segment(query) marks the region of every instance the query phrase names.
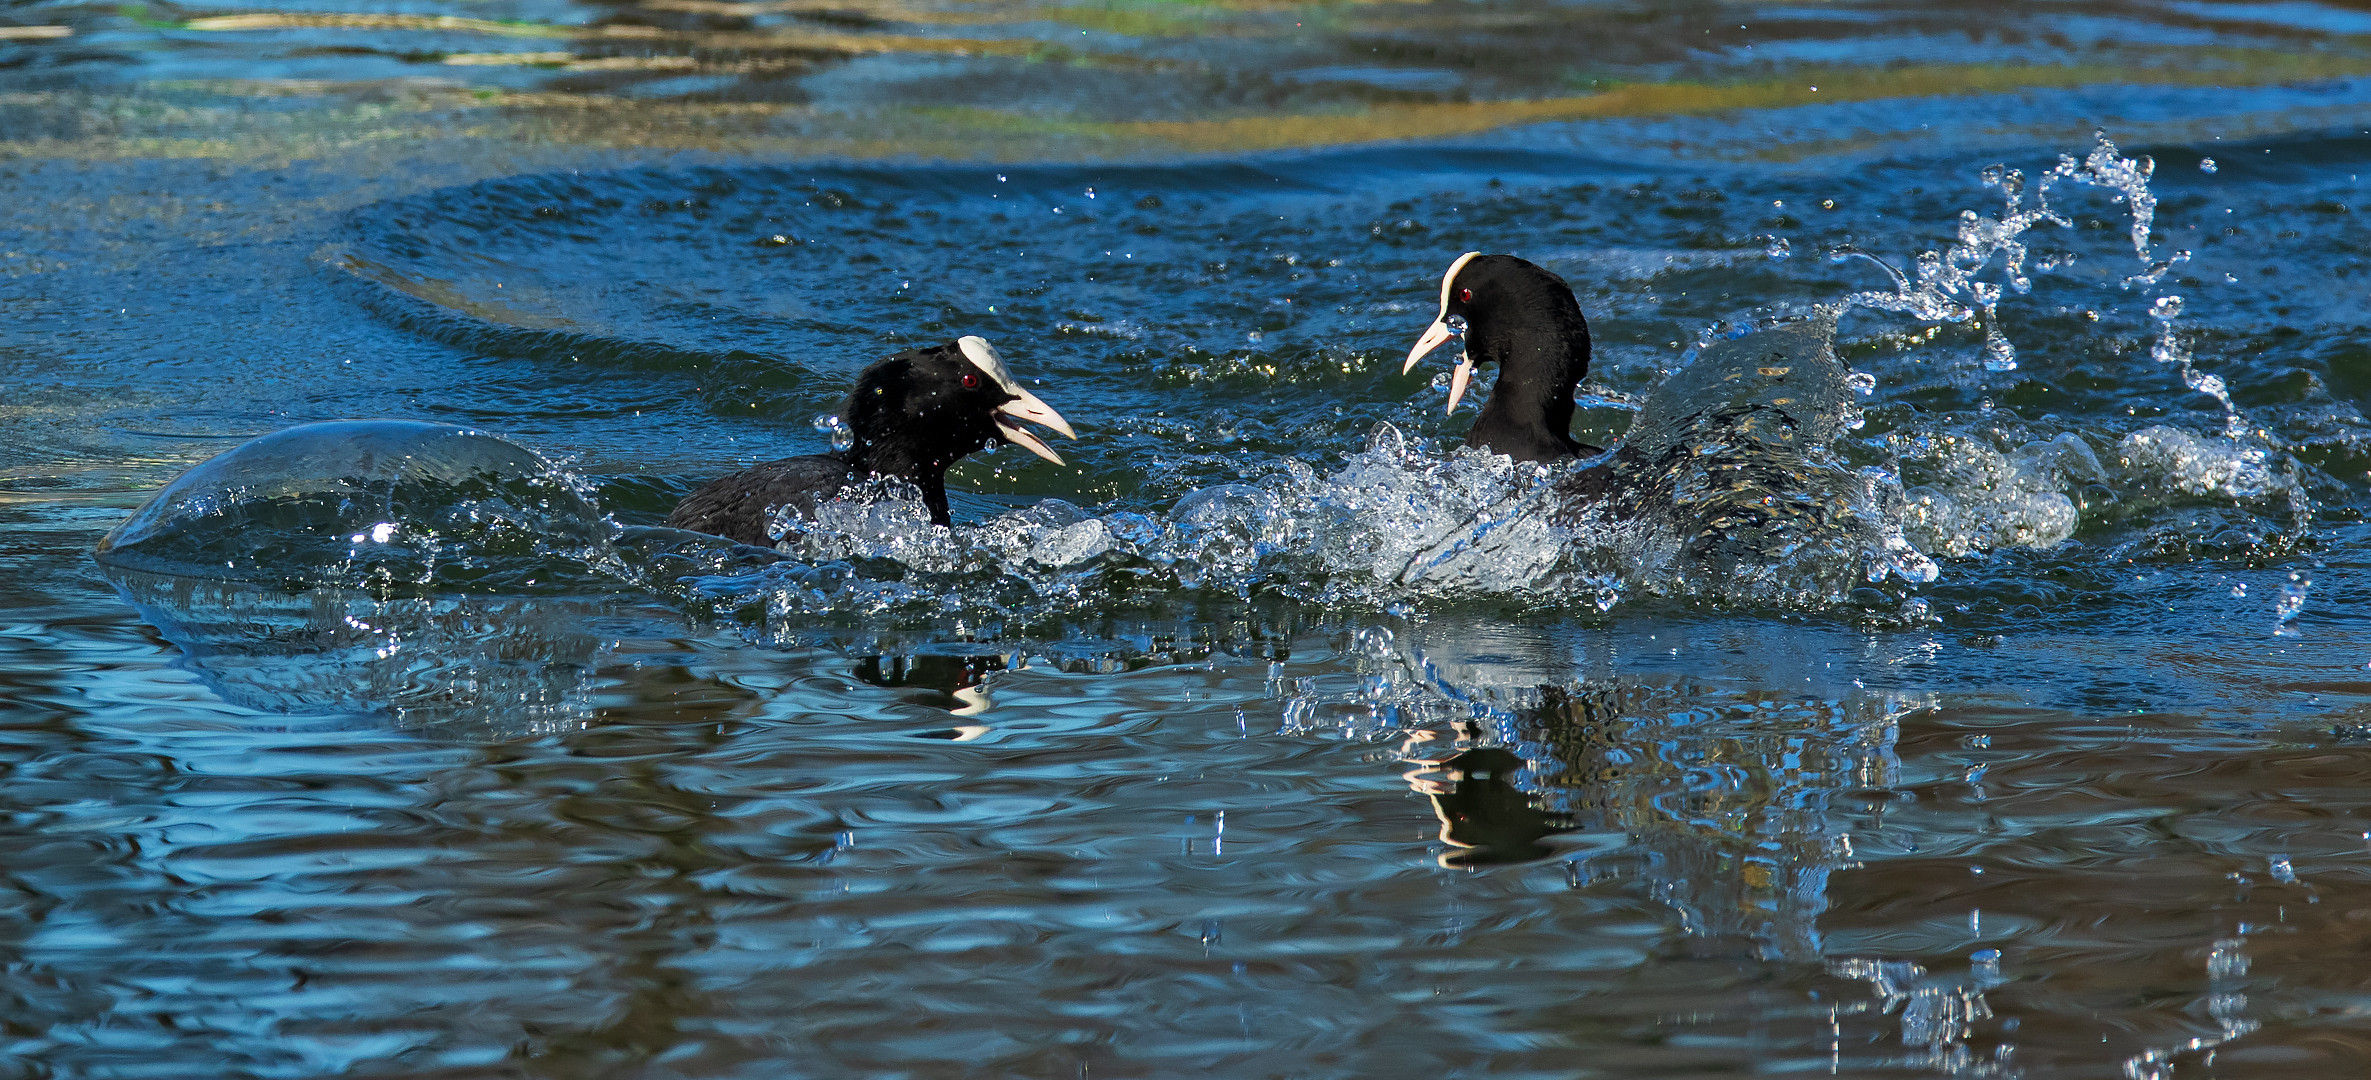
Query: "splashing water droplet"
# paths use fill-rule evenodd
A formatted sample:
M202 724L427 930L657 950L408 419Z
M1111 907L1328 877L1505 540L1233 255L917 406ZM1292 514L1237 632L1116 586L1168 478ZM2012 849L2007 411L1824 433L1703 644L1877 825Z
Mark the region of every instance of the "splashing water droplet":
M1988 321L1986 325L1986 337L1984 366L1987 371L1996 373L2014 371L2018 366L2014 345L2002 334L1995 325Z
M2297 637L2301 633L2291 624L2303 608L2312 583L2302 572L2292 572L2289 576L2289 581L2282 586L2280 598L2276 601L2276 636Z
M843 451L850 449L854 443L853 431L835 414L822 414L813 419L813 426L817 431L827 435L834 450Z
M2199 167L2202 172L2209 173L2214 173L2218 171L2218 166L2216 160L2210 157L2201 159Z
M1766 256L1773 261L1788 259L1791 255L1791 244L1786 238L1780 237L1773 240L1766 249Z
M1864 396L1872 394L1876 386L1876 380L1874 375L1866 372L1854 372L1846 378L1845 383L1851 389Z
M2169 321L2179 316L2184 306L2184 299L2177 295L2169 295L2160 298L2153 303L2151 310L2152 317L2160 321Z

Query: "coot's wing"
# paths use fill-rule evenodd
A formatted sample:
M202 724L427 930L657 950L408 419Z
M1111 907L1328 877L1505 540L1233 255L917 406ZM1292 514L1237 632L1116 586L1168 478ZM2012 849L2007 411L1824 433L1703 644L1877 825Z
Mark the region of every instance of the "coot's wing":
M768 535L768 525L776 509L789 504L799 514L810 514L817 505L838 493L849 479L850 467L845 461L826 455L809 455L770 462L709 482L680 503L666 521L669 526L714 534L743 543L771 547L777 539Z

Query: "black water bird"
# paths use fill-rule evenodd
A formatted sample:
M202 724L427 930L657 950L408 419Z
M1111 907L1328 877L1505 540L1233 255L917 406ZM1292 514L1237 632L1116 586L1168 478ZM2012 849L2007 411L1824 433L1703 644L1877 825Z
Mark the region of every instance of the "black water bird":
M1452 263L1441 282L1439 314L1410 352L1402 374L1463 327L1466 349L1454 367L1447 409L1453 413L1479 363L1497 363L1502 369L1495 388L1467 437L1467 445L1534 462L1553 462L1599 452L1570 436L1577 387L1588 371L1592 341L1573 291L1559 276L1516 256L1468 252Z
M873 477L903 479L918 486L936 524L952 524L944 474L955 461L1002 441L1018 445L1059 466L1064 460L1021 423L1036 423L1071 438L1077 437L1060 414L1014 381L997 351L981 337L967 336L945 345L899 352L864 369L840 413L854 441L847 449L773 461L709 482L680 502L666 524L760 546L775 543L768 526L781 506L806 515L850 485Z
M1784 599L1840 597L1856 586L1865 562L1847 554L1886 546L1881 494L1832 447L1856 422L1855 381L1835 350L1836 312L1819 309L1708 343L1687 364L1654 388L1612 454L1578 444L1569 434L1576 387L1587 371L1591 343L1577 303L1562 279L1517 257L1468 253L1453 263L1442 279L1440 313L1412 350L1405 371L1463 328L1467 346L1453 373L1449 401L1453 411L1478 363L1499 363L1503 371L1466 443L1523 461L1554 463L1584 455L1600 459L1556 476L1549 511L1552 524L1586 531L1592 521L1636 523L1683 586L1730 596L1751 588ZM1433 566L1473 539L1459 531L1410 560L1410 570Z

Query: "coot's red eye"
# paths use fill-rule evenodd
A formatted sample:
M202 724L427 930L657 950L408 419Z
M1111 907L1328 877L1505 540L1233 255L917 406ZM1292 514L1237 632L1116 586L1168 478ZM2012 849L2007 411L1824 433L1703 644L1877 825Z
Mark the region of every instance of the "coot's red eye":
M976 389L979 385L979 379L977 375L967 373L962 376L961 382L964 389Z
M1459 299L1461 303L1471 303L1473 297L1472 290L1469 288L1459 290Z

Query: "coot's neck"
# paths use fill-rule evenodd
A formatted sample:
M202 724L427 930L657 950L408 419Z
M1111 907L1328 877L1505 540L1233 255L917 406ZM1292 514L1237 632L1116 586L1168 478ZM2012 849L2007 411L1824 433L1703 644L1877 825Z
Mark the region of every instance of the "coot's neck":
M1476 363L1498 363L1501 373L1466 442L1524 461L1558 461L1578 456L1581 446L1569 435L1575 407L1575 392L1588 367L1590 341L1575 304L1569 313L1558 311L1542 325L1503 326L1477 317L1468 338L1468 353Z
M951 525L951 511L945 485L945 474L951 465L965 455L984 447L985 443L965 449L955 449L942 446L927 447L912 438L894 437L873 440L860 435L848 450L835 452L831 455L849 463L851 474L899 478L913 483L921 490L924 502L937 525Z

